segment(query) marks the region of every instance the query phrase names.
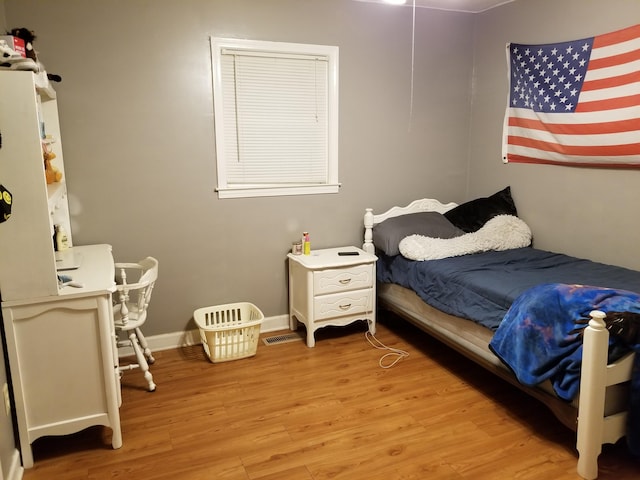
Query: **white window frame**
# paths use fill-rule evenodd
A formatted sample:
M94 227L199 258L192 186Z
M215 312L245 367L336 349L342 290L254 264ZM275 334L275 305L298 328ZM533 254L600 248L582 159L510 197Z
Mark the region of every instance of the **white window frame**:
M216 152L218 185L216 190L219 198L232 198L337 193L340 186L338 179L338 47L304 44L260 41L241 39L210 37L211 44ZM326 177L315 183L262 183L258 184L234 183L229 181L227 170L227 162L230 157L226 152L228 147L236 151L235 144L225 138L226 126L233 128L229 123L231 119L225 117L225 111L222 70L222 52L231 50L263 55L317 56L327 59L327 92Z

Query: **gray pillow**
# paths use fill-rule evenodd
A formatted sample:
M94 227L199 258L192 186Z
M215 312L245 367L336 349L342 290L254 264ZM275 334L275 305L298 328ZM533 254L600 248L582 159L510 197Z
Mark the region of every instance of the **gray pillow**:
M436 238L441 238L445 239L452 238L462 235L464 232L451 223L445 216L437 212L419 212L390 218L374 226L372 230L373 238L373 242L376 248L389 256L394 256L399 254L399 250L398 246L401 240L407 236L415 234Z

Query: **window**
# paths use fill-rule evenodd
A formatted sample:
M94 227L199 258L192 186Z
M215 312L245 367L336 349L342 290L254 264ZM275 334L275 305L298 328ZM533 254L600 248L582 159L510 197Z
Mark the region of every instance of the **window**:
M338 47L218 38L212 38L213 89L218 185L217 189L219 198L227 198L328 193L335 193L339 190L338 175Z

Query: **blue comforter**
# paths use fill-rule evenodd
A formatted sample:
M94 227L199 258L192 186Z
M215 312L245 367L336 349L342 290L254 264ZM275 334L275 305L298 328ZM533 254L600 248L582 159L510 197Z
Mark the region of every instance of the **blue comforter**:
M640 313L640 294L629 291L580 285L556 284L542 284L528 290L518 297L509 310L494 335L489 345L492 351L506 364L512 369L520 382L529 386L534 386L550 379L558 396L570 402L579 392L580 371L582 352L582 337L571 332L579 326L578 320L588 318L591 310L612 311L627 311ZM611 335L610 363L628 351L620 341Z
M558 397L570 401L579 393L582 354L582 337L571 332L578 326L577 321L588 317L591 310L612 311L624 311L640 313L640 294L623 290L578 285L556 284L543 284L529 289L516 299L491 340L489 347L503 362L511 368L520 382L530 387L550 380ZM632 452L636 455L640 455L640 423L640 354L635 359L627 439ZM631 348L640 353L640 344L626 346L616 337L610 336L609 362L615 361Z

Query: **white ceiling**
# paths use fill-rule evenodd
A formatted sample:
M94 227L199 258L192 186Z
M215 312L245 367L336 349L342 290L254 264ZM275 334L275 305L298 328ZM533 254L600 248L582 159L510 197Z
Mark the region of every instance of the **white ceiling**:
M478 13L505 4L510 3L516 0L415 0L416 7L441 9L442 10L446 10ZM385 0L355 0L359 1L375 3L385 3ZM406 6L412 6L414 0L406 0Z

